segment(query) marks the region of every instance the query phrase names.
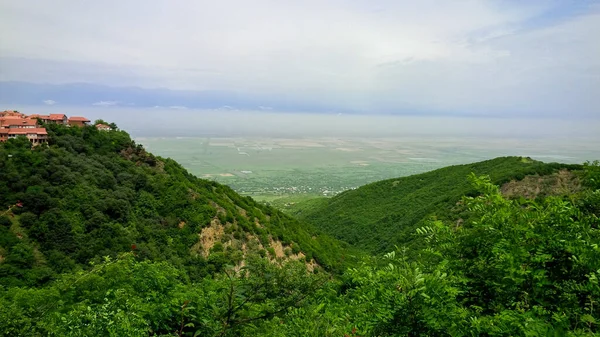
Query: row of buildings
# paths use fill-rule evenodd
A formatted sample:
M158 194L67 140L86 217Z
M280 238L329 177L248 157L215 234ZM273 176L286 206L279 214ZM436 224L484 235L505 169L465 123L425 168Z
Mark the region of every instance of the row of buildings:
M45 128L39 124L40 121L47 124L61 124L76 127L81 127L89 124L90 120L84 117L74 116L69 118L64 114L56 114L42 115L38 114L26 115L17 111L8 110L0 112L0 142L4 142L11 138L15 138L19 136L24 136L28 138L32 144L36 145L47 141L47 132ZM99 124L95 126L101 130L110 130L109 125Z

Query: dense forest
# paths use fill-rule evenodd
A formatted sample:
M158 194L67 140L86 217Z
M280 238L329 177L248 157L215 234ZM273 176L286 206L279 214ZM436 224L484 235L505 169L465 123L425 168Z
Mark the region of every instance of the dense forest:
M525 158L502 158L471 165L451 167L421 175L376 183L339 195L298 219L239 195L226 186L196 178L172 160L153 156L114 126L112 131L48 125L49 144L32 148L26 139L12 139L0 146L0 334L8 336L466 336L593 336L599 334L600 307L600 166L597 162L571 166L539 163ZM570 172L564 189L537 188L531 196L517 186L507 191L505 183L534 181L549 185L564 170ZM320 232L321 229L376 254L372 256Z
M104 256L116 257L120 253L134 251L140 259L166 261L179 268L184 268L195 280L221 270L225 265L241 263L244 254L238 246L244 245L261 255L275 254L270 247L274 241L295 254L302 252L305 260L330 270L338 267L344 255L338 243L272 208L260 205L250 198L241 196L226 186L194 177L174 161L153 156L134 143L125 131L102 132L93 127L73 128L56 125L47 125L50 138L49 145L32 148L26 139L17 139L0 146L0 205L4 206L0 216L1 246L0 284L7 286L33 286L45 284L61 273L73 271L102 260ZM203 247L199 240L200 231L211 224L215 232L223 232L205 239L211 247Z
M467 214L453 212L462 196L473 196L478 192L466 178L471 173L488 175L493 183L499 185L515 180L520 181L527 176L550 176L538 183L533 189L541 189L536 196L541 197L555 192L552 185L557 183L568 192L577 190L578 184L576 177L568 176L560 182L555 181L564 177L555 177L560 170L577 170L582 166L553 163L545 163L521 157L502 157L471 164L451 166L421 174L376 182L348 191L329 199L308 200L305 205L296 206L296 216L309 222L326 232L342 240L372 253L381 254L393 250L396 245L421 245L420 240L415 240L415 229L425 225L433 215L439 219L452 220L464 219ZM562 189L557 192L566 194Z

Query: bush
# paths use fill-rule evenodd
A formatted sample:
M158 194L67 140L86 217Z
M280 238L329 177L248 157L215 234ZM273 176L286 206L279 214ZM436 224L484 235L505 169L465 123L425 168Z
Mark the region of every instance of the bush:
M4 216L0 216L0 226L3 226L10 227L12 224L11 220L8 217Z
M224 250L224 246L222 242L218 241L217 241L210 250L212 252L223 252Z
M22 213L19 217L19 221L20 225L24 228L29 228L33 227L36 223L38 219L38 217L34 214L30 212L24 212L26 213Z

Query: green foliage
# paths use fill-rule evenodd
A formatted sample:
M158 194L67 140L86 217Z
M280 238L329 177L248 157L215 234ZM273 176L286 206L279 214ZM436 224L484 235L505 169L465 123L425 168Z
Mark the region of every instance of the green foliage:
M26 136L17 136L16 138L12 138L7 140L4 145L7 149L11 150L30 149L31 149L32 145L31 143Z
M596 160L592 162L587 162L583 164L583 168L584 174L583 173L584 183L592 189L596 190L600 189L600 161Z
M309 274L302 263L271 264L264 259L250 256L246 267L238 270L223 267L221 273L193 281L185 271L167 262L140 261L132 252L115 260L108 258L86 271L67 273L42 288L10 287L0 293L0 330L9 335L51 335L80 336L93 335L302 336L593 336L599 334L600 262L600 225L597 215L583 213L578 207L577 195L567 199L552 197L541 200L506 200L488 178L477 178L474 174L470 179L482 195L463 197L462 202L471 216L459 226L436 220L416 230L428 246L415 252L419 259L411 260L408 248L377 258L367 258L346 272L339 280L332 280L324 273ZM35 264L35 254L26 244L13 244L13 266Z
M459 297L463 305L476 310L479 316L472 326L487 333L521 335L531 335L534 331L539 335L563 335L569 333L593 334L598 332L597 322L600 317L600 312L594 308L600 295L598 280L600 269L600 235L598 217L594 215L584 215L572 202L556 197L550 197L540 202L521 200L505 200L488 179L474 179L477 186L486 193L478 197L469 197L462 199L475 219L454 230L447 229L439 232L438 247L449 268L462 278L464 292ZM526 326L521 323L526 321L530 322Z
M422 244L414 236L415 229L426 224L433 215L441 219L458 220L466 215L451 213L463 195L473 195L477 192L465 177L471 173L489 175L495 184L501 184L514 179L520 180L527 175L536 174L542 175L549 174L563 168L580 168L576 165L548 164L518 157L504 157L472 164L452 166L421 174L373 183L354 190L350 190L330 199L320 199L312 204L312 210L303 209L299 216L327 233L352 245L366 250L372 253L383 253L394 249L396 245L407 245L414 248Z
M17 140L0 145L0 319L0 335L15 336L369 336L594 336L600 334L600 219L600 197L597 162L584 164L581 177L587 189L570 195L532 200L504 198L495 184L534 173L549 174L563 165L548 165L521 158L505 158L377 183L329 200L324 207L330 214L314 213L314 219L328 220L339 234L375 251L400 242L408 245L380 257L363 257L358 264L339 242L278 211L241 196L225 186L195 178L172 160L153 157L115 126L111 132L99 132L94 127L72 128L50 125L50 146L30 148ZM215 242L208 257L200 253L199 233L213 222L227 233ZM281 240L286 255L304 253L305 261L272 259L276 256L270 240ZM310 273L312 259L331 270L350 265L341 276L319 268ZM477 177L482 172L490 173L491 177Z
M51 285L38 289L14 288L0 294L0 331L6 335L33 336L41 335L62 336L136 336L159 335L238 336L259 321L271 319L286 312L290 308L299 306L313 291L321 286L326 279L317 275L307 275L303 264L291 263L281 268L260 259L250 259L247 267L237 273L231 269L214 278L206 278L197 283L191 283L184 272L165 262L139 262L131 252L113 260L108 258L88 271L64 275Z
M411 262L407 249L378 258L366 260L357 267L349 269L339 287L323 287L305 307L291 310L285 318L267 323L262 327L264 336L553 336L594 336L600 333L598 302L600 295L600 224L597 215L585 215L576 206L576 202L555 197L540 201L506 200L489 179L472 176L473 185L483 194L477 197L466 197L462 200L472 216L458 227L437 220L417 230L427 243L427 248L418 250L419 260Z
M234 238L245 240L244 231L266 236L285 237L298 242L300 249L315 256L322 267L333 269L340 268L343 253L338 243L320 234L310 227L271 208L260 205L250 198L240 196L228 187L194 177L173 160L158 158L149 153L140 145L134 143L126 132L115 129L109 132L98 131L94 126L73 128L53 124L47 126L50 146L31 147L17 139L0 145L0 206L3 210L0 228L9 228L0 248L8 254L0 267L0 285L31 285L46 282L56 274L77 268L87 268L88 261L98 261L104 256L116 257L120 253L135 251L141 259L164 261L183 269L194 270L193 277L202 277L229 264L240 263L240 256L231 253L199 262L192 248L198 241L198 235L203 227L208 226L217 214L217 208L222 207L226 211L222 221L234 224L240 231ZM21 244L36 252L36 261L26 263L10 258L14 235L21 235ZM255 219L241 214L258 214L262 225L260 233L254 225ZM16 223L13 227L8 216Z
M8 217L4 216L0 216L0 226L10 227L10 226L12 223Z

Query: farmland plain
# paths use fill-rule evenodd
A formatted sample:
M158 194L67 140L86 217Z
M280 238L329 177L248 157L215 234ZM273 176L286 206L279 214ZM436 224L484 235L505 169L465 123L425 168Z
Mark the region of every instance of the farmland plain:
M288 200L296 200L302 196L330 196L375 181L419 173L450 165L473 162L506 155L522 155L545 161L582 162L593 149L580 146L577 150L559 143L549 144L549 140L532 140L455 137L426 138L418 137L369 138L349 137L274 138L242 137L139 137L138 141L155 154L175 159L191 172L201 178L214 180L228 185L240 193L265 201L275 202L283 196Z
M160 107L153 108L117 107L73 107L56 105L52 106L11 106L10 108L29 113L63 113L114 122L155 155L172 158L180 163L194 175L227 184L240 193L275 204L282 204L316 196L330 196L374 181L419 173L450 165L474 162L502 156L526 156L547 162L581 163L587 160L600 159L600 119L523 118L417 115L386 115L327 113L322 114L272 111L240 111L230 108L206 110Z

